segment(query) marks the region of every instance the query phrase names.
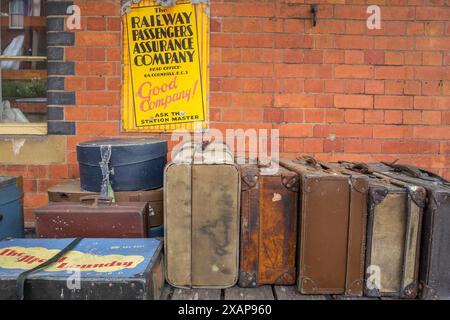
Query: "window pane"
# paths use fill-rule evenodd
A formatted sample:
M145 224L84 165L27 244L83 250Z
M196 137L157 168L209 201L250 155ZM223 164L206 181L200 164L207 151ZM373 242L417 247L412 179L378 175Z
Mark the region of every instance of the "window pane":
M1 75L1 91L0 122L42 122L46 120L47 61L28 61L19 61L0 61ZM1 40L0 47L2 55L13 56L46 56L46 18L44 12L44 0L12 0L6 1L2 0L0 9L1 13L0 19L1 25L0 34Z
M24 17L23 15L11 14L10 17L10 27L13 28L21 28L21 30L24 26Z

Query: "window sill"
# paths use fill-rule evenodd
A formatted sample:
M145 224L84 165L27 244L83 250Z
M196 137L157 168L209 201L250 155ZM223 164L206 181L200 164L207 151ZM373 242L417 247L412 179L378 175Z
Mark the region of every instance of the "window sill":
M41 136L43 135L47 135L47 123L0 123L0 135L37 135Z

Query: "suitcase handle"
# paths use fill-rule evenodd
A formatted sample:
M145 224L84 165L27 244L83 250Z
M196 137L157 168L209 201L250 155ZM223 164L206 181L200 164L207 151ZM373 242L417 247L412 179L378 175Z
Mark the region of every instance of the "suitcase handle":
M450 182L443 178L429 171L416 167L408 165L402 164L396 164L396 162L391 163L383 162L382 163L394 169L395 171L404 173L409 175L415 178L418 178L431 181L435 181L437 180L443 183L443 184L448 185Z
M306 155L302 156L296 157L296 160L299 161L303 160L306 164L315 168L321 168L325 170L329 170L331 169L329 165L326 162L318 160L317 159L313 157L308 155Z
M385 162L381 162L384 164L392 168L396 171L405 173L413 177L418 178L423 178L423 174L420 169L410 166L406 165L396 164L395 162L391 163Z
M368 165L362 162L357 162L351 163L344 161L340 161L337 163L344 165L345 168L354 171L359 172L365 174L371 173L370 169L369 169Z
M109 203L107 204L111 204L113 203L113 199L112 197L97 195L87 195L89 196L84 196L80 198L80 202L82 203L88 201L93 201L92 207L98 207L98 205L99 201Z
M296 157L296 160L299 161L303 161L308 165L315 167L317 167L319 164L317 160L313 157L312 156L304 155L305 156L300 156Z

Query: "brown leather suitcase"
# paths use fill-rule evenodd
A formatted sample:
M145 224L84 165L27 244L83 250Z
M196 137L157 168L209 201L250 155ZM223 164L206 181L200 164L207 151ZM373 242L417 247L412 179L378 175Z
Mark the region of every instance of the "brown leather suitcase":
M96 196L87 196L82 198L80 203L51 203L47 206L42 207L35 209L36 223L36 234L38 238L140 238L147 237L148 233L148 204L145 202L123 203L118 204L111 203L111 198Z
M166 166L165 173L164 208L166 279L174 287L200 287L223 288L232 286L237 282L238 274L239 246L240 180L239 171L228 149L223 155L220 151L224 149L224 145L215 143L208 146L197 144L188 145L180 149L171 162Z
M296 256L298 201L298 177L296 173L283 168L276 169L272 166L266 167L248 164L240 166L242 191L241 196L241 241L239 287L254 287L265 284L291 285L295 283L296 273L295 260Z
M163 220L163 188L158 189L143 191L117 192L114 195L117 203L130 202L130 203L137 202L147 202L149 206L148 225L150 227L157 227L162 225L164 221Z
M401 164L367 164L363 170L371 172L375 172L414 185L420 186L426 189L427 195L427 199L423 218L421 248L420 269L419 273L420 289L419 297L426 300L441 299L450 299L450 200L450 182L433 173L412 166ZM356 164L360 167L364 167L364 165Z
M385 297L416 298L418 291L418 281L420 250L421 233L423 210L425 205L426 193L425 189L419 186L410 184L375 173L369 174L369 203L366 251L366 278L364 290L366 296L373 297ZM356 171L351 163L340 163L342 168Z
M64 183L49 187L48 192L49 202L75 202L75 203L79 202L82 197L89 196L99 195L99 193L92 192L81 189L80 184L80 179L71 179L63 182Z
M299 174L300 180L299 204L300 218L299 230L298 285L299 291L303 294L342 294L358 296L363 294L364 258L367 210L368 178L362 175L345 175L334 171L312 158L308 157L299 157L295 159L281 158L280 164L290 170L294 171Z
M153 190L137 191L115 192L115 199L117 203L126 202L148 202L150 207L149 221L148 222L149 227L156 227L163 224L163 188ZM81 189L79 179L72 179L64 182L64 183L50 187L48 190L49 202L79 202L81 197L91 195L98 195L97 193L86 191Z

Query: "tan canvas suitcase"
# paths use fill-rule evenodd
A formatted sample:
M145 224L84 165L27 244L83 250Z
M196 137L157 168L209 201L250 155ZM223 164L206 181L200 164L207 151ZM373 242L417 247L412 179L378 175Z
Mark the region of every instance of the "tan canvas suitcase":
M419 275L419 298L427 300L450 300L450 255L447 253L450 252L450 182L435 174L426 170L405 164L393 163L375 163L367 164L355 163L354 165L367 172L376 173L394 179L402 181L410 185L420 187L425 189L427 192L423 217Z
M374 173L368 174L369 178L368 225L367 229L366 272L364 292L366 296L375 297L390 297L415 298L418 293L418 283L422 217L425 204L426 192L424 188ZM341 168L359 171L358 167L348 163L340 163Z
M239 239L240 179L239 171L233 160L233 156L223 143L213 143L208 145L196 144L186 144L179 148L171 163L166 166L164 177L165 181L164 199L166 279L174 287L197 287L224 288L232 286L237 282L238 274Z

